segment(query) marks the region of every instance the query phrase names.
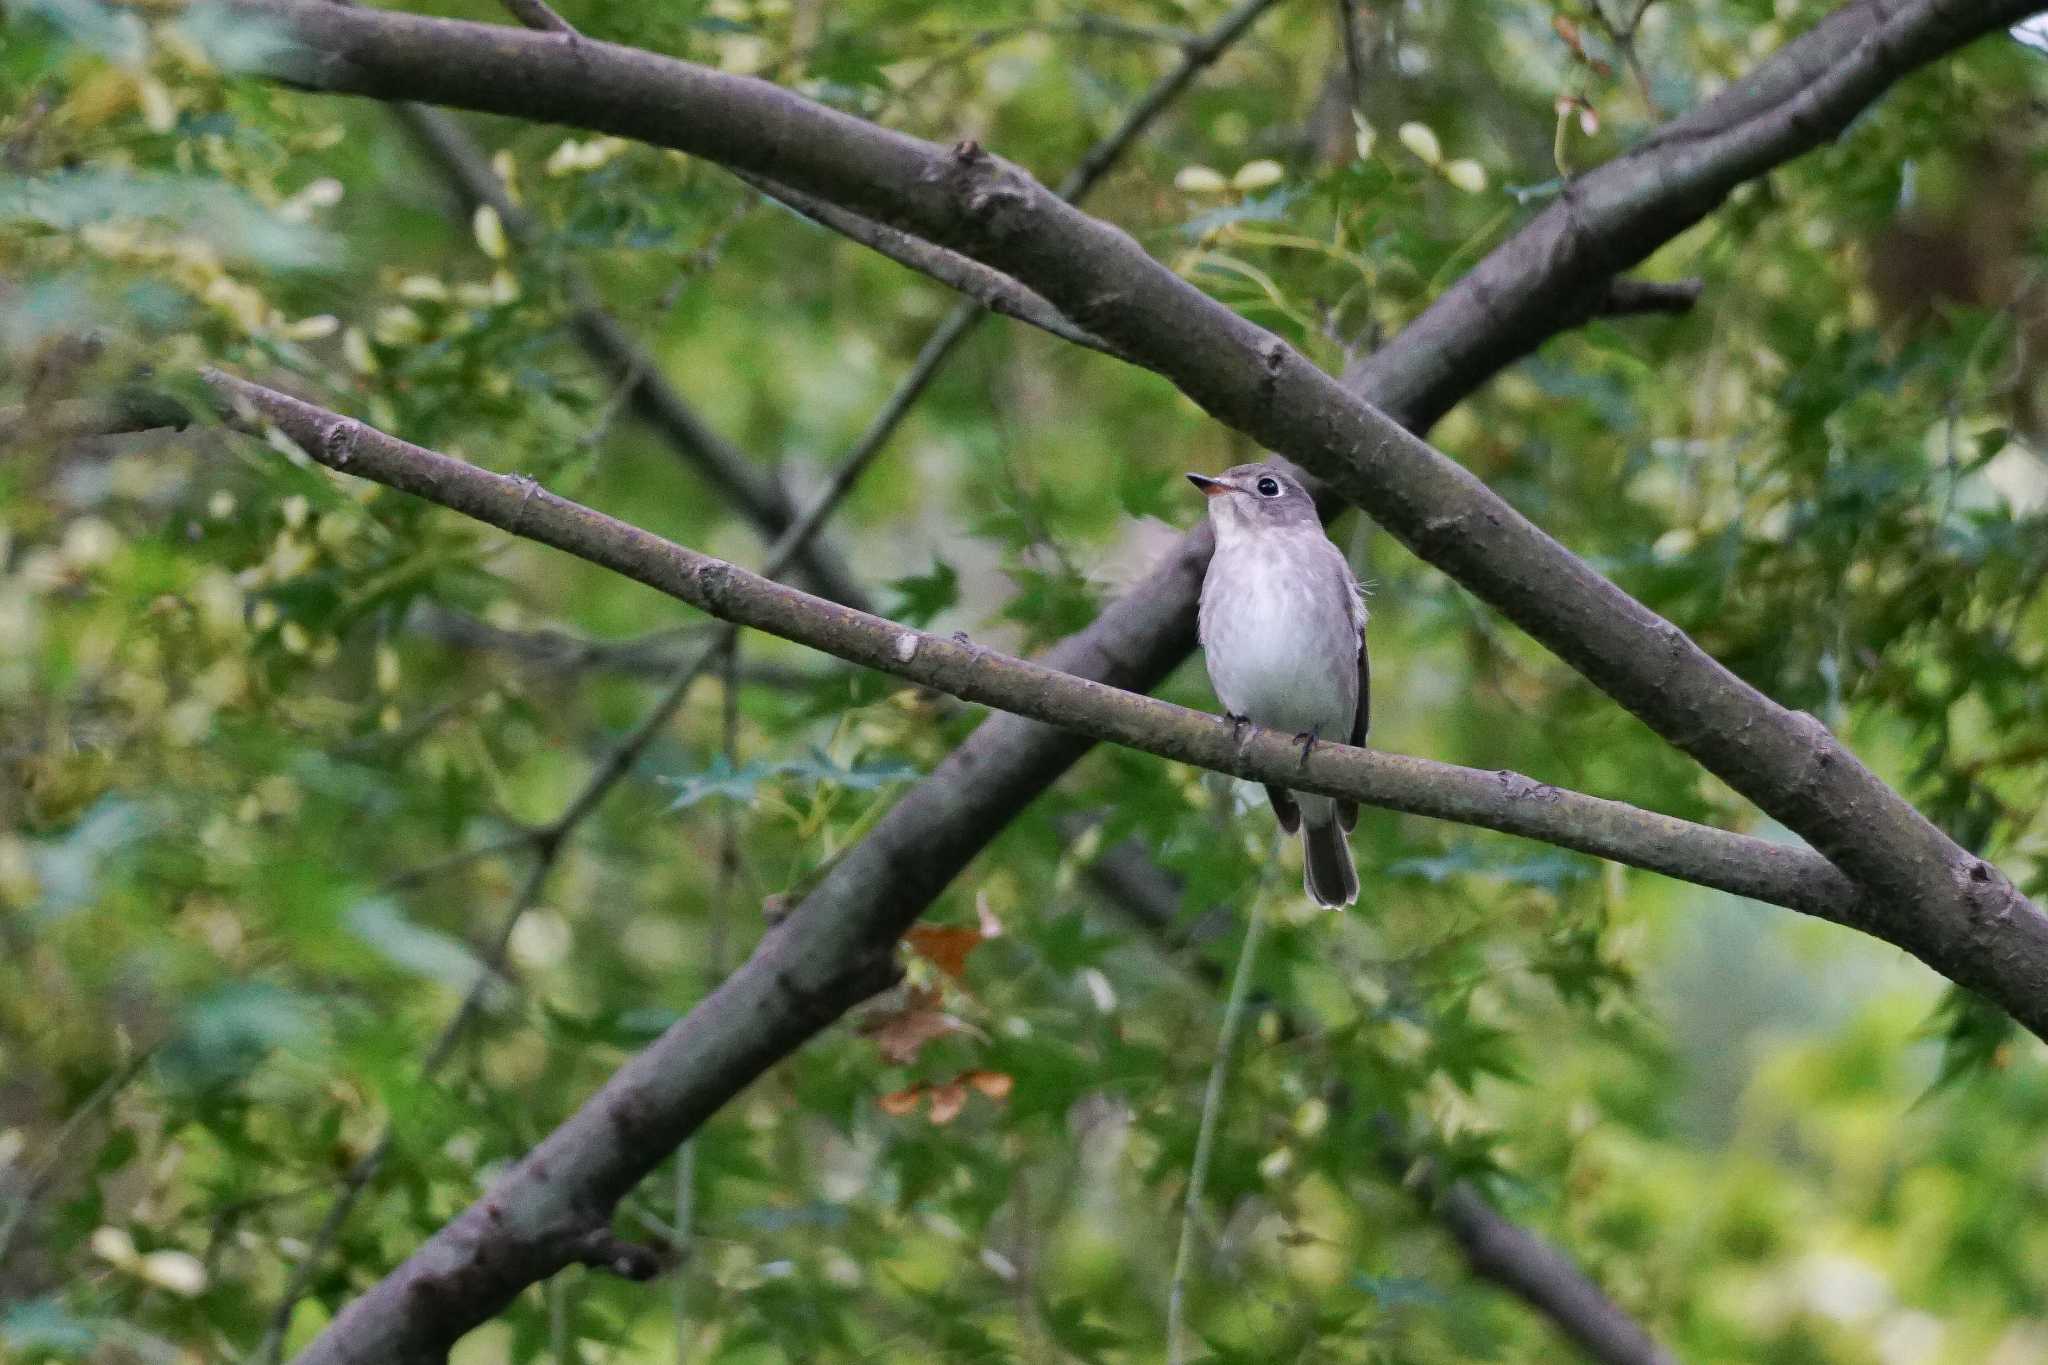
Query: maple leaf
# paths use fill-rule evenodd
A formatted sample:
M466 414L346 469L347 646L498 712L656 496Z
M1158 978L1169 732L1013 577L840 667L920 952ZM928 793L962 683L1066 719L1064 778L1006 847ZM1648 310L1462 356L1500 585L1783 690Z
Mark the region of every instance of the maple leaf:
M990 1099L1000 1101L1007 1098L1014 1086L1014 1077L1006 1073L984 1069L975 1069L962 1074L957 1080L971 1086Z
M977 922L976 926L915 926L906 932L905 939L913 949L929 960L942 972L956 981L964 979L966 957L977 947L1003 933L1002 924L987 903L985 895L978 895L976 900Z
M902 1117L914 1111L929 1087L926 1082L919 1082L909 1087L880 1096L877 1101L878 1107L885 1113L893 1117Z
M878 1108L891 1117L904 1117L914 1112L928 1096L930 1102L929 1122L940 1126L950 1123L963 1112L973 1092L977 1091L992 1101L999 1102L1007 1098L1015 1082L1009 1074L985 1069L974 1069L959 1074L950 1081L936 1085L921 1081L903 1089L880 1096L876 1101Z
M930 961L943 973L956 980L963 979L966 957L984 941L978 929L959 926L928 926L918 925L907 931L905 938L912 948Z
M897 1065L910 1065L926 1044L949 1033L966 1029L964 1021L937 1008L939 994L935 989L913 988L907 993L902 1006L872 1011L863 1017L858 1027L860 1033L873 1039L884 1058Z

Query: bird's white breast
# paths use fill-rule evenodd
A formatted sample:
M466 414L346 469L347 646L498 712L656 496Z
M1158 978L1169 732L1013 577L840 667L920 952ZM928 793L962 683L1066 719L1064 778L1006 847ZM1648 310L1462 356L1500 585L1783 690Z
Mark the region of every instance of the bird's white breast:
M1202 594L1201 629L1206 664L1219 700L1227 710L1269 727L1293 732L1318 731L1325 739L1347 740L1356 709L1358 640L1347 572L1335 550L1317 531L1318 545L1291 546L1302 554L1275 555L1277 534L1251 541L1228 537L1211 560Z

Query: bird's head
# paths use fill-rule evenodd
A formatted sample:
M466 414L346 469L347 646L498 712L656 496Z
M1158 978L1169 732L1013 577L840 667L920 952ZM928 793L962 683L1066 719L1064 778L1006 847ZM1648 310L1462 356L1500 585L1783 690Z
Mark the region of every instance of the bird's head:
M1215 477L1189 472L1186 477L1203 493L1208 503L1208 513L1220 542L1270 529L1321 526L1313 498L1297 478L1276 462L1263 462L1236 466Z

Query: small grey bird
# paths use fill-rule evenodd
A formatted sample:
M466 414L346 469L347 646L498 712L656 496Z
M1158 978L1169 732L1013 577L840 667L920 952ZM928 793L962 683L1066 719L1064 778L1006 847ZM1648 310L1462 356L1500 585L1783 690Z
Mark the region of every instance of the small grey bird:
M1279 463L1237 465L1220 476L1186 475L1205 494L1216 543L1200 596L1199 634L1213 688L1231 719L1294 733L1307 748L1323 737L1363 746L1369 722L1368 662L1364 638L1367 614L1363 596L1345 558L1325 533L1311 494ZM1320 906L1335 908L1355 903L1359 887L1346 835L1356 824L1357 804L1269 785L1266 791L1283 830L1303 836L1306 894Z

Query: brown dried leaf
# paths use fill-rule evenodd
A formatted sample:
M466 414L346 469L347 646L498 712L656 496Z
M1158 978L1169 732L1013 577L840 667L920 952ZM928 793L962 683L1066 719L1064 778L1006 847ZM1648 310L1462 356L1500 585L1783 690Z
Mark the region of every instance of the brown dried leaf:
M926 1044L949 1033L966 1028L965 1022L936 1008L939 998L937 990L913 989L907 992L903 1006L873 1010L862 1018L858 1027L860 1033L873 1039L884 1058L897 1065L907 1065L913 1062Z
M877 1100L878 1107L885 1113L893 1117L902 1117L914 1111L929 1088L928 1083L920 1082L907 1088L881 1096Z
M910 928L905 937L911 946L948 976L958 980L963 979L966 957L985 940L985 935L977 928L954 926L920 926Z
M950 1123L964 1110L968 1095L967 1087L956 1080L932 1088L929 1121L937 1127Z
M992 1100L1001 1101L1008 1097L1014 1086L1014 1078L1010 1074L986 1069L976 1069L962 1074L957 1080L966 1083Z

